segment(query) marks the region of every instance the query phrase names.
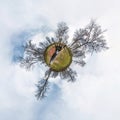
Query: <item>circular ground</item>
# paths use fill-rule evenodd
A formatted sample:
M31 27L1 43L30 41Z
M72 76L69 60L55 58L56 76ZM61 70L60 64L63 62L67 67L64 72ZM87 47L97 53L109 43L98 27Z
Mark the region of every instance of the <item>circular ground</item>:
M71 63L72 61L72 55L71 51L65 44L61 43L54 43L50 45L49 45L46 49L44 53L44 58L46 63L53 71L57 71L57 72L65 70Z

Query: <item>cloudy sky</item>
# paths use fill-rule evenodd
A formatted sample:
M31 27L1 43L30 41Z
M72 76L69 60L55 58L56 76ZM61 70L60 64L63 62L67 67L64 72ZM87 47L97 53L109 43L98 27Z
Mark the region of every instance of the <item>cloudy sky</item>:
M119 48L120 41L120 17L119 13L120 9L120 4L119 0L52 0L0 0L0 120L120 120L120 53L119 55L120 47ZM34 96L35 88L35 84L44 73L44 66L38 67L30 71L26 71L26 70L20 67L15 58L18 54L22 54L23 50L22 51L21 45L27 40L31 38L31 36L35 40L42 40L41 38L48 33L52 31L56 28L56 24L61 21L65 21L69 25L70 29L70 34L73 34L74 30L84 26L89 23L91 18L97 19L97 23L101 25L103 29L107 29L105 36L107 40L108 45L110 49L104 52L98 54L94 54L88 58L86 66L83 68L77 68L78 75L76 83L68 83L59 79L51 80L51 87L50 92L47 98L41 101L37 101Z

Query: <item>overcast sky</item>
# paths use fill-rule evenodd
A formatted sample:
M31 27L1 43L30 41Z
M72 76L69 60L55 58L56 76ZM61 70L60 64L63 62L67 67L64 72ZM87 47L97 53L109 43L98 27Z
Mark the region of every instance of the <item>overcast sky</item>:
M120 4L119 0L52 0L0 0L0 120L120 120L120 52L119 54L120 49L119 44L120 46L120 17L119 13L120 9ZM35 84L44 74L44 66L38 67L30 71L27 71L19 66L15 59L15 57L23 52L20 46L27 40L32 37L35 41L41 38L46 34L52 31L56 28L56 24L61 21L65 21L69 25L70 29L70 35L72 36L74 30L83 27L88 24L91 18L97 19L97 23L101 25L103 29L108 29L104 36L107 40L108 45L110 49L97 54L93 54L93 56L89 56L85 68L77 67L78 74L76 83L68 83L58 78L54 80L53 78L51 81L51 88L49 94L47 98L41 101L37 101L34 96L35 88Z

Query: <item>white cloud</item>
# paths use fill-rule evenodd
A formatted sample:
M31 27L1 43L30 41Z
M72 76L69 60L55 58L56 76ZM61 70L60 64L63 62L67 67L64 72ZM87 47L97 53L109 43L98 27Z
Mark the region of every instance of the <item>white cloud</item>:
M119 13L120 9L118 0L108 0L104 1L92 0L91 1L87 0L81 1L83 0L63 0L59 1L53 0L49 1L28 0L15 1L5 0L0 2L0 31L1 35L0 46L0 86L0 119L3 120L14 119L19 120L39 120L37 119L46 120L67 120L65 119L74 120L72 119L79 120L114 120L112 119L119 120L120 118L119 111L120 107L119 100L120 102L120 97L119 93L120 89L120 75L119 77L120 69L120 57L119 53L120 49L119 44L120 43L119 38L120 18ZM47 99L44 101L37 102L34 97L34 92L35 88L34 85L39 78L41 73L43 75L42 71L37 71L36 69L30 72L27 72L23 69L18 66L11 63L11 54L12 50L11 41L11 36L22 31L27 29L38 28L43 25L51 27L56 27L55 25L60 21L64 21L68 23L72 32L77 28L82 27L88 23L90 18L97 18L98 23L102 25L102 28L109 30L105 33L107 40L110 49L104 52L91 56L88 60L87 65L83 68L77 67L78 73L78 81L75 83L67 83L63 80L62 82L57 80L58 88L53 88L53 95L49 95ZM38 39L40 35L36 35L36 39ZM63 92L61 93L59 88L59 86ZM60 92L55 92L55 90L59 91Z

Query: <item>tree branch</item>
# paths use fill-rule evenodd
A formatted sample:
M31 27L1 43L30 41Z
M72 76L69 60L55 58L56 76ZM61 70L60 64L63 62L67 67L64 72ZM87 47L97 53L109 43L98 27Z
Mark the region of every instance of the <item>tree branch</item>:
M47 95L45 95L47 91L48 87L48 80L50 76L51 72L51 70L50 68L47 72L46 70L45 77L44 79L39 81L37 85L36 84L37 88L36 95L34 95L38 98L36 99L41 99L45 97Z

